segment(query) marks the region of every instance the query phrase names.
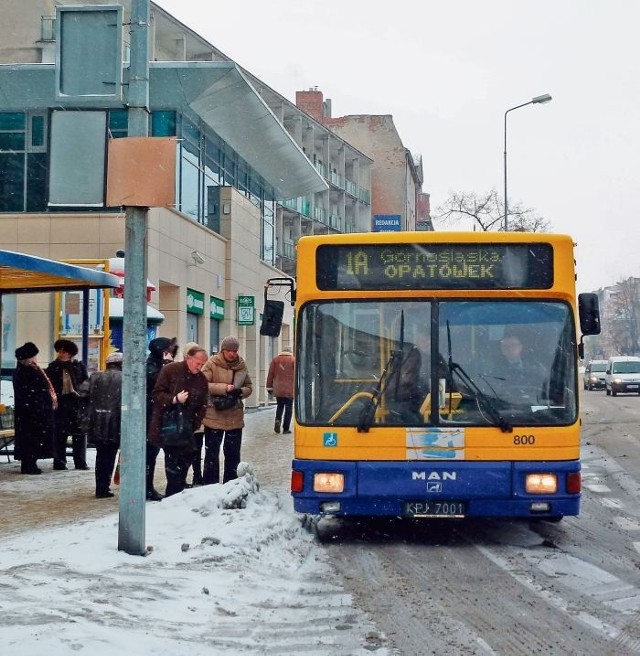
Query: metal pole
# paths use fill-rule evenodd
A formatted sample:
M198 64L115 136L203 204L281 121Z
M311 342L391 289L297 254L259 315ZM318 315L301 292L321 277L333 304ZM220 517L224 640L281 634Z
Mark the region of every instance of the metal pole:
M508 211L507 188L507 117L508 113L516 109L532 104L533 104L533 100L511 108L505 111L504 118L504 217L503 226L504 232L508 232Z
M505 111L504 118L504 213L503 228L504 232L508 232L508 209L507 186L507 114L516 109L532 104L544 104L550 102L552 99L551 95L546 94L535 97L531 100L527 102L511 108Z
M508 211L507 188L507 115L510 110L506 110L504 116L504 208L503 229L504 233L508 231Z
M146 554L145 533L145 505L146 495L145 482L146 448L146 291L147 269L147 208L127 207L125 225L125 250L126 256L123 312L123 371L121 441L121 483L119 501L120 514L119 521L118 549L133 555ZM148 31L150 19L150 0L132 0L131 19L130 77L127 97L129 136L148 137L149 95Z

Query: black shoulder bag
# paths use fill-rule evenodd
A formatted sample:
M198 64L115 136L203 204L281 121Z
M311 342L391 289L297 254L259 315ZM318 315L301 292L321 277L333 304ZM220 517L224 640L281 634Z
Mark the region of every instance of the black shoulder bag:
M159 431L159 434L162 446L177 448L181 448L193 446L193 423L189 417L183 403L176 403L168 407L163 414Z
M223 395L213 395L211 398L213 407L218 411L228 410L236 407L239 399L242 393L240 389L237 389ZM234 371L232 378L231 384L234 384L235 373Z

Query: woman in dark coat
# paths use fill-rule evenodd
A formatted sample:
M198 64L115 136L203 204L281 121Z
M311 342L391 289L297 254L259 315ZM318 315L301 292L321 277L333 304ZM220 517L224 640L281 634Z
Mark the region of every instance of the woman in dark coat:
M109 498L115 495L109 488L115 465L121 437L122 358L122 353L118 352L109 355L106 361L106 371L93 373L89 381L89 420L88 433L96 449L95 475L96 487L95 494L96 498Z
M42 474L35 461L40 458L52 458L54 431L54 410L57 405L56 395L50 382L43 370L39 367L36 357L39 351L36 345L31 342L27 342L15 351L17 364L13 377L14 398L15 446L14 454L16 459L21 461L21 474Z

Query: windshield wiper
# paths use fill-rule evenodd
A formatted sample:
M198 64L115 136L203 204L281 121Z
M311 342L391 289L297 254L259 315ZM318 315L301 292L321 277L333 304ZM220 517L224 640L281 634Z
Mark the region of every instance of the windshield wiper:
M482 402L486 412L495 425L499 427L502 432L512 432L514 427L503 417L489 398L478 386L475 382L459 364L453 361L451 341L451 334L449 321L447 319L448 362L449 373L452 378L456 372L460 379L466 386L474 391L477 399Z
M450 368L452 375L457 374L460 379L466 386L474 391L477 399L482 402L486 412L495 425L499 427L502 432L512 432L514 427L503 417L490 399L478 386L475 382L458 363L450 362Z

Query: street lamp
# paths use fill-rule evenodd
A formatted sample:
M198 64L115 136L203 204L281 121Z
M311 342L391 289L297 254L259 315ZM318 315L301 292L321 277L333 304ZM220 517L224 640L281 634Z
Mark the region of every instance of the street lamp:
M507 188L507 116L509 112L528 105L535 104L542 104L550 102L552 100L552 96L548 94L544 94L539 96L534 97L530 101L511 108L505 111L504 118L504 220L503 224L504 230L506 233L508 229L508 211Z

